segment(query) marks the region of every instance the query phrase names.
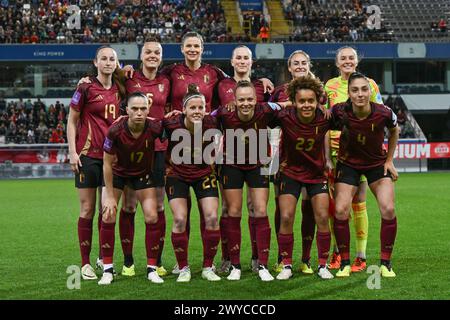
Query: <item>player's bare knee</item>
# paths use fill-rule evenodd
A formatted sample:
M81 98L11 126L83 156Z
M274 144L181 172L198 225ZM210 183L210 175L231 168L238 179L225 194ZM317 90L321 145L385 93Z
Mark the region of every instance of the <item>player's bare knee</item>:
M184 217L175 217L174 215L173 222L173 229L178 233L184 232L186 227L186 218Z
M335 211L335 217L339 219L339 220L343 220L348 219L348 215L350 210L350 207L347 205L340 205L336 204Z
M145 223L148 224L154 224L158 222L158 216L155 212L154 214L146 214L144 217Z
M380 207L380 211L383 219L387 220L391 220L395 218L395 210L394 205L386 205L382 207Z
M317 226L320 232L321 230L321 233L323 229L328 229L328 213L324 214L316 215L315 220Z
M216 229L218 225L218 220L217 213L215 212L206 212L205 215L205 228L208 229Z
M92 219L94 215L95 209L95 204L93 204L88 202L84 202L82 201L80 205L80 217L86 219Z
M137 204L132 202L127 201L122 204L122 210L129 213L133 213L137 211L136 210Z

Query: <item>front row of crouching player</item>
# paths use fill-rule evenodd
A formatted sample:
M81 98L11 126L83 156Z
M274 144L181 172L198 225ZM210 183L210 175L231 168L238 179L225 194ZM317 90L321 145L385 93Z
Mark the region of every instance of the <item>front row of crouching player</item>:
M327 267L331 238L328 214L333 214L336 240L342 259L341 269L336 273L336 277L348 277L351 271L349 258L350 238L348 215L361 175L365 175L378 203L381 214L381 276L395 277L390 260L396 234L397 223L394 210L394 181L399 177L393 163L393 156L398 137L398 130L395 114L386 106L370 102L371 91L368 79L363 74L353 73L348 82L349 100L334 106L328 114L318 107L320 98L324 95L323 86L319 79L308 76L293 80L286 89L293 107L282 108L276 103L257 103L255 89L251 82L243 81L236 84L235 92L235 106L221 107L210 114L206 114L205 97L191 85L183 101L183 111L173 113L161 121L148 118L149 102L145 95L134 93L127 100L127 116L118 120L110 127L104 142L104 173L103 222L101 230L101 243L104 272L99 284L110 284L114 278L113 258L114 244L114 230L117 207L124 185L134 189L143 209L146 227L147 273L148 279L155 284L165 282L156 272L160 238L164 231L158 221L156 189L152 177L155 139L169 139L169 145L166 156L166 191L173 216L172 242L179 270L177 282L188 282L192 278L188 260L188 236L186 232L190 186L194 189L205 224L205 231L202 238L203 248L203 261L202 278L211 281L219 281L213 262L221 237L218 224L219 182L228 210L228 225L226 231L231 264L227 280L239 280L241 276L240 252L241 244L242 193L244 182L248 185L248 193L254 208L256 224L256 242L259 266L257 272L262 281L274 280L267 267L269 254L271 231L267 214L269 191L269 178L262 173L263 161L250 162L249 151L251 147L247 141L245 163L239 162L235 152L233 161L218 165L218 171L211 164L215 159L198 159L211 144L218 145L217 137L203 134L209 129L220 129L224 134L222 147L225 159L230 160L227 154L227 129L255 129L257 139L263 139L258 130L277 126L281 127L283 157L277 177L281 222L277 239L283 267L275 279L286 280L293 276L293 250L294 244L293 227L297 202L304 186L311 201L318 230L316 237L319 265L316 273L323 279L330 279L334 277ZM170 139L182 129L191 135L202 134L200 146L193 139L188 151L191 162L178 164L171 156L178 143L177 139ZM332 129L342 130L336 174L334 195L328 188L328 177L333 165L329 158L328 133ZM383 147L385 127L389 131L388 150ZM330 196L335 199L335 213L329 207Z

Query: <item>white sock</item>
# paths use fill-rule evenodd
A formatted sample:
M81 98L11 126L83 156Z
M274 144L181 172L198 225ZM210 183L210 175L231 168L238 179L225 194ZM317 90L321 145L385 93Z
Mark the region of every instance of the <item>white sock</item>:
M151 265L147 265L147 268L151 268L155 270L157 269L157 266Z
M104 269L103 270L105 271L111 268L113 268L113 264L104 264Z

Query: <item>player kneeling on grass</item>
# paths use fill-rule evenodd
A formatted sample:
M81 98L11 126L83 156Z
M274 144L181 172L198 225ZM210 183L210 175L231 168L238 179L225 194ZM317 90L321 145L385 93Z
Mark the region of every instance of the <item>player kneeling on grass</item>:
M398 174L393 163L393 156L397 144L399 133L396 116L391 109L381 104L370 102L371 91L369 79L360 73L355 72L350 75L348 82L348 92L350 99L346 102L337 104L332 107L332 114L342 131L339 146L338 162L336 167L335 188L335 203L336 207L334 225L336 240L341 257L341 267L335 276L340 277L348 277L351 272L349 256L350 246L350 236L348 219L352 201L360 182L361 175L366 175L369 187L376 198L381 215L381 228L380 232L381 248L381 276L386 277L396 277L390 262L397 231L397 222L394 207L394 181L398 179ZM388 147L387 153L383 145L385 128L389 130Z
M332 279L333 275L327 270L327 260L330 247L331 237L328 222L328 214L329 198L326 171L333 169L330 159L325 160L325 144L327 132L330 128L330 122L318 107L319 99L323 93L322 83L316 78L307 76L291 81L288 88L289 97L295 107L282 110L276 114L277 120L282 129L283 139L283 152L285 156L280 167L280 184L279 188L280 194L279 199L281 220L278 241L282 258L283 268L276 278L280 280L286 280L292 277L292 255L294 242L293 229L296 208L302 187L305 187L312 204L316 224L318 229L316 238L318 250L319 265L318 274L322 279Z
M103 207L103 218L101 230L101 245L104 269L103 275L98 284L107 285L113 281L113 259L117 206L125 185L136 191L137 198L141 205L144 214L146 229L145 241L147 256L147 278L154 283L160 283L164 282L156 272L159 249L159 240L162 233L161 226L158 222L157 203L157 194L152 170L155 150L155 139L161 138L163 130L161 121L157 121L151 118L147 118L149 111L149 103L147 97L143 94L138 92L132 94L128 97L126 109L128 116L124 117L110 127L104 143L104 173L105 187Z

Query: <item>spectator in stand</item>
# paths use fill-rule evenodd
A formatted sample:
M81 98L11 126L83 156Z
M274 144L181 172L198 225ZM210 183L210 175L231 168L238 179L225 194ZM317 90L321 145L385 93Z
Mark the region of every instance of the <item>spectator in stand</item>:
M259 33L259 37L261 38L261 42L263 43L267 43L269 38L269 33L270 31L268 26L266 25L264 25L260 28Z
M438 24L439 30L443 33L445 33L447 30L447 24L444 18L441 18Z

